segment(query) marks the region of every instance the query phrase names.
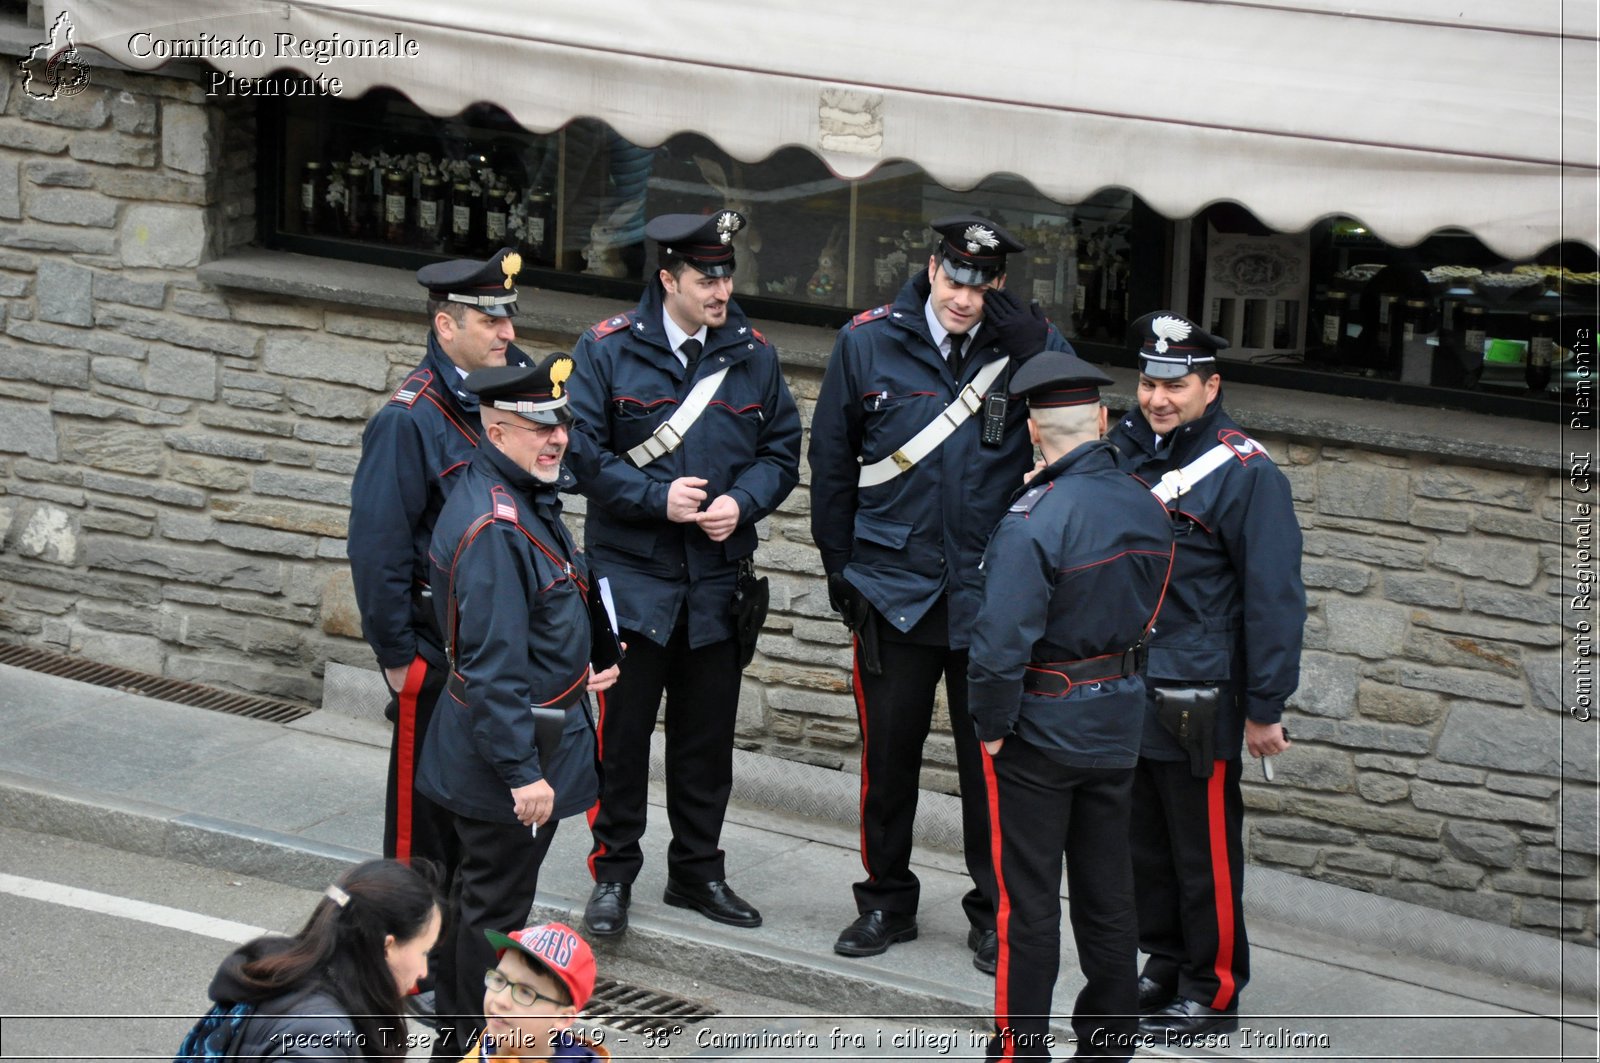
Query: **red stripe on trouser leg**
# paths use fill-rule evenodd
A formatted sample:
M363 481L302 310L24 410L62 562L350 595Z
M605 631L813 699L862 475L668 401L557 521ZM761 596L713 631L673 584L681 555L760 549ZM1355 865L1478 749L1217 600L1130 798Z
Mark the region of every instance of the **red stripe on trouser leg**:
M404 862L410 860L413 838L414 814L414 776L415 772L417 699L426 677L428 665L424 658L416 656L408 667L403 685L398 697L396 785L395 859Z
M1011 905L1002 867L1002 838L998 789L994 770L993 757L980 742L990 826L990 849L996 888L996 925L998 944L995 1001L995 1024L1001 1035L1003 1045L1000 1059L1015 1059L1016 1046L1012 1028L1009 999L1010 956L1009 925Z
M603 766L605 749L604 739L606 715L606 693L602 691L596 693L597 717L595 729L596 745L595 763ZM606 854L607 850L603 843L594 847L587 860L587 864L592 879L597 880L597 860ZM604 788L603 784L594 802L586 812L586 822L592 830L600 811Z
M863 868L870 882L874 879L873 871L868 861L866 830L867 797L870 783L868 761L868 747L869 739L865 698L862 683L861 650L859 636L853 636L852 687L858 715L858 729L861 736L860 775L860 784L858 810L858 849Z
M1208 826L1218 941L1214 969L1219 981L1218 992L1209 1006L1218 1009L1231 1005L1236 991L1232 966L1235 943L1234 912L1226 802L1227 761L1217 760L1208 787Z

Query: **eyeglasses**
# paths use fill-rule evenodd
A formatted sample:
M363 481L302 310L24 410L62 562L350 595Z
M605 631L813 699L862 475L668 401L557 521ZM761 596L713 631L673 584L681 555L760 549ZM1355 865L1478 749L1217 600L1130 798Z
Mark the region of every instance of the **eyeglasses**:
M532 1006L541 1000L547 1001L559 1007L567 1007L567 1003L556 998L540 993L530 986L512 982L497 969L491 968L485 971L484 984L491 993L498 993L509 988L514 1002L525 1007Z
M502 425L513 427L538 435L550 436L558 429L567 429L567 424L559 424L551 425L537 424L531 426L508 420L497 422Z

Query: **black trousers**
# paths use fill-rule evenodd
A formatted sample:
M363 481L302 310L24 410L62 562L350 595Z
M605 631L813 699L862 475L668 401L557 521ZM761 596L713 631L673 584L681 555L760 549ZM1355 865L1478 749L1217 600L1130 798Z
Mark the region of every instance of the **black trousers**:
M881 674L873 676L863 666L859 638L855 642L854 689L862 738L860 849L867 877L853 886L858 912L880 910L913 917L919 905L920 883L910 867L923 747L931 726L936 686L944 680L961 793L964 858L974 886L963 898L963 908L972 926L983 929L994 928L994 881L989 849L989 825L981 751L967 707L967 650L880 638ZM879 621L880 632L889 626Z
M432 714L447 679L447 669L418 656L409 668L403 689L391 693L391 702L385 713L393 725L386 789L382 850L385 857L409 862L414 856L437 862L441 861L446 838L451 834L450 813L414 789L416 772Z
M718 844L732 784L732 753L742 671L736 641L731 639L690 650L686 629L680 625L663 648L634 630L620 633L628 647L619 682L597 697L599 718L597 728L602 785L601 798L589 814L593 845L588 864L596 882L633 882L643 863L640 841L646 828L650 740L665 692L665 766L667 814L672 836L667 855L669 876L686 884L725 879L724 855Z
M535 831L518 823L507 824L454 816L445 863L449 899L443 931L435 950L435 1005L438 1022L433 1059L457 1063L485 1028L483 972L496 964L495 951L484 936L486 928L506 933L525 928L536 892L540 868L560 822L552 818Z
M1243 875L1241 759L1216 760L1210 779L1194 778L1187 762L1140 759L1135 773L1131 835L1136 887L1140 949L1149 954L1142 973L1183 996L1218 1010L1236 1007L1239 994L1249 979L1249 952L1242 907Z
M1063 854L1066 861L1070 918L1079 966L1087 982L1075 1001L1072 1024L1078 1038L1077 1056L1127 1061L1133 1053L1137 1026L1137 929L1133 897L1133 872L1127 846L1133 770L1129 769L1076 768L1062 764L1013 735L995 756L984 755L990 790L991 829L994 840L999 945L995 1011L996 1032L987 1047L987 1059L1051 1059L1046 1038L1060 955L1060 890Z

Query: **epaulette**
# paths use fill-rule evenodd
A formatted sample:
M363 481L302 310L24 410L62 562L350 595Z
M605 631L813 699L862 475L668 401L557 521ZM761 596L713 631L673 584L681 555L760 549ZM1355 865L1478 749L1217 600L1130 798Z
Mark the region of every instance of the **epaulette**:
M397 391L391 396L390 403L402 405L407 408L411 408L421 395L433 381L433 377L430 371L423 369L419 369L406 379Z
M751 333L757 341L764 345L769 345L768 342L762 333L758 330L752 327L750 331Z
M1031 511L1048 492L1053 489L1054 480L1041 486L1037 486L1029 489L1018 498L1008 509L1008 513L1020 513L1026 517L1031 515Z
M604 320L591 327L589 334L591 338L598 340L629 326L633 312L631 311Z
M1234 429L1225 429L1218 432L1218 441L1228 446L1243 464L1256 457L1270 457L1265 448L1259 443L1241 431Z
M853 329L869 322L880 319L886 316L892 308L893 304L886 304L860 313L851 318L850 328Z
M508 492L503 486L497 484L491 487L492 511L492 517L496 520L519 524L517 505Z

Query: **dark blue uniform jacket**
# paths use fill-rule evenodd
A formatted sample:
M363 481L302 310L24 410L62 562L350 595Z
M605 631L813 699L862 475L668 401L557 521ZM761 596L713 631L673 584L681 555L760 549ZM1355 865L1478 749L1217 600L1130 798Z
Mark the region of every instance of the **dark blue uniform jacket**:
M427 356L368 423L363 435L362 456L353 480L347 547L363 632L382 668L408 666L419 653L436 666L444 663L443 646L434 627L432 607L423 593L428 587L428 547L437 517L458 475L471 461L481 429L477 398L462 387L462 377L429 332ZM509 364L527 364L527 357L513 346L508 352Z
M1170 504L1178 553L1167 597L1152 639L1147 676L1151 685L1217 684L1225 688L1216 728L1216 757L1230 759L1240 756L1245 717L1265 724L1279 721L1286 701L1298 686L1306 601L1300 571L1302 540L1287 479L1263 449L1222 411L1220 394L1201 417L1179 427L1157 452L1151 427L1136 407L1107 434L1121 452L1122 467L1153 487L1168 470L1182 468L1219 443L1230 444L1237 456ZM1143 755L1167 761L1186 758L1176 739L1155 722L1153 701L1146 722Z
M453 576L457 608L455 675L464 698L446 689L433 716L418 775L417 790L458 815L488 821L516 823L510 790L543 779L555 790L554 819L589 809L596 799L595 741L584 691L589 672L590 624L585 592L589 577L582 558L560 519L559 487L573 484L565 469L561 485L545 485L490 445L478 450L440 515L430 551L437 620L441 630L449 632L448 590ZM540 763L529 706L568 703L565 731L553 763ZM494 518L469 537L473 525L485 514Z
M1117 469L1115 448L1102 440L1080 445L1037 475L1001 518L984 556L982 606L972 632L969 666L969 703L979 738L990 741L1014 733L1056 760L1074 767L1131 768L1138 760L1146 691L1140 676L1074 684L1063 695L1023 692L1023 676L1029 662L1076 662L1105 657L1105 675L1121 674L1123 652L1139 642L1160 606L1173 555L1173 538L1164 508L1139 481Z
M601 322L584 333L574 351L575 368L569 387L577 426L595 446L574 445L574 468L589 505L585 521L585 548L598 575L610 577L620 625L665 646L676 624L687 620L689 645L696 649L734 636L729 611L739 561L753 554L757 545L756 523L774 510L797 484L801 427L796 407L781 373L777 353L731 301L725 324L709 331L692 380L671 349L662 321L662 285L651 282L636 309ZM697 525L667 521L666 502L670 482L686 475L706 478L707 504L724 493L736 499L740 510L739 526L724 542L712 542ZM670 417L697 378L730 368L713 401L692 426L677 450L638 469L624 455Z
M949 592L949 646L963 649L979 607L979 565L991 531L1032 463L1032 448L1025 429L1026 409L1022 400L1009 401L1001 446L980 445L981 414L968 419L933 453L889 482L862 489L857 486L861 468L893 454L934 419L986 363L1001 356L991 330L980 329L969 346L963 379L958 382L928 330L923 297L909 281L894 303L860 314L839 331L812 419L810 446L812 532L827 574L842 573L900 632L910 631L944 593ZM1051 350L1072 350L1052 325L1047 344ZM1003 372L993 389L1005 390L1009 376Z

